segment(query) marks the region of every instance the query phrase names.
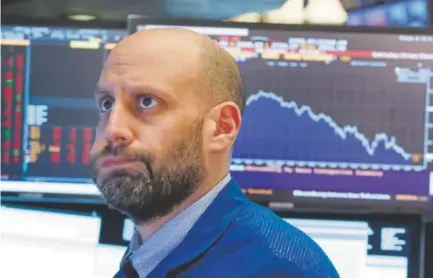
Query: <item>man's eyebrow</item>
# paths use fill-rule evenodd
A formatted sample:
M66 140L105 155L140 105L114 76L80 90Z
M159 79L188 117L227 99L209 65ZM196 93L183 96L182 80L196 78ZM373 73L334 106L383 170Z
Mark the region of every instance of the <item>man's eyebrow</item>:
M107 89L103 87L98 84L97 83L95 90L94 88L94 93L95 97L99 96L100 95L104 95L108 93L110 91L108 90Z
M124 88L123 92L127 93L138 94L147 94L145 93L153 94L160 98L165 100L166 101L174 101L175 99L173 95L171 93L171 88L167 86L159 86L145 85L127 88L129 87ZM101 96L108 95L113 93L112 90L99 84L97 84L95 89L94 90L94 95L96 98Z
M159 86L151 85L141 85L143 86L138 86L136 87L132 90L130 91L137 93L148 93L153 94L165 100L166 101L174 101L175 99L172 93L171 94L172 90L171 87L158 85Z

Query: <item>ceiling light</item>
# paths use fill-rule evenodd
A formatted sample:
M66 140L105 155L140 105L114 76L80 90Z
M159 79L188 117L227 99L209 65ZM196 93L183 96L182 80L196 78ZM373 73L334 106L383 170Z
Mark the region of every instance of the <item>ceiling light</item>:
M261 21L261 16L259 13L251 12L252 13L241 14L230 18L228 21L238 22L257 23Z
M304 14L303 10L304 6L304 0L288 0L278 9L269 11L263 14L263 21L267 23L288 24L304 24Z
M346 21L348 17L347 13L344 8L340 0L309 0L308 4L304 11L308 23L313 24L336 25L343 25Z
M96 19L96 16L88 14L84 14L78 13L76 14L71 14L67 15L67 18L71 20L80 21L90 21Z

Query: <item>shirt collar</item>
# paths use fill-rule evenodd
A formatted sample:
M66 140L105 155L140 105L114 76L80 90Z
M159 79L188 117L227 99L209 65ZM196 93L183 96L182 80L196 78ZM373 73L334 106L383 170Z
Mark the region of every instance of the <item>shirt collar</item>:
M139 233L136 230L130 242L129 248L121 262L123 264L126 259L132 258L132 263L138 272L145 264L147 268L152 266L154 267L172 251L185 237L200 217L224 187L228 184L231 179L230 174L227 174L218 184L202 197L171 219L149 238L143 242Z
M242 191L240 187L234 180L231 180L222 190L200 217L179 245L165 258L157 266L151 273L152 277L165 277L168 273L181 266L186 267L195 260L202 255L213 246L228 232L232 223L244 215L244 210L249 208L251 203ZM243 237L240 233L235 236Z

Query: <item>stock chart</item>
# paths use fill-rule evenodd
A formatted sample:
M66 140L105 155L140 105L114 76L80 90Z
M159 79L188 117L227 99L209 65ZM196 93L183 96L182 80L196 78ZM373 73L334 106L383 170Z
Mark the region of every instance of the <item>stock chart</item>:
M346 199L353 201L428 201L433 191L430 181L433 127L432 123L433 79L433 36L427 35L377 34L344 32L336 33L329 32L268 30L222 27L211 29L187 25L186 27L209 35L234 56L238 63L247 94L246 108L243 117L242 126L233 151L231 171L250 196L264 196L264 200L285 200L293 198ZM137 29L155 28L162 25L137 24Z
M251 186L251 192L272 193L253 189L271 189L276 192L290 188L301 197L389 200L393 199L428 200L431 144L430 138L433 134L431 122L430 104L433 94L433 37L423 36L416 42L409 42L409 38L397 35L303 33L278 31L258 32L251 31L246 42L244 38L223 36L216 39L233 53L238 62L248 94L242 127L234 148L232 169L237 179Z
M273 82L260 84L254 78L257 74L256 70L247 65L243 66L246 80L249 91L257 92L248 97L245 120L238 147L235 152L235 157L262 159L270 161L279 160L291 165L308 165L313 166L337 163L343 168L396 169L422 169L425 161L423 157L425 150L424 138L425 126L426 88L426 76L430 75L430 69L402 69L395 72L389 68L358 68L346 63L325 65L313 65L307 69L291 68L269 69ZM257 152L249 149L243 138L259 142L264 147ZM419 81L407 80L410 74L419 75ZM263 128L263 132L255 133L257 125ZM290 90L284 89L290 83Z

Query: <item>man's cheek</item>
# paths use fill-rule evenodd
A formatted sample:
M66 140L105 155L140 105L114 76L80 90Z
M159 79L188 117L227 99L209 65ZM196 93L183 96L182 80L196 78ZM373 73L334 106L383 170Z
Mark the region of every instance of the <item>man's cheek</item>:
M93 142L90 152L90 154L92 157L99 152L105 147L105 141L103 137L97 133Z

